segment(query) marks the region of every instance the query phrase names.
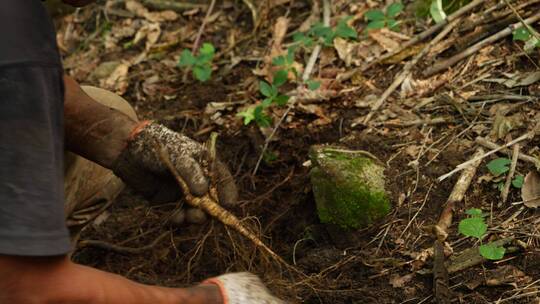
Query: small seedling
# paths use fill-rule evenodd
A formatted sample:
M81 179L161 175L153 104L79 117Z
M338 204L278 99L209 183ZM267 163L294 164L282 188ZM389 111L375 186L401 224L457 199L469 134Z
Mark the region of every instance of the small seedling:
M498 158L491 161L486 165L490 173L495 177L504 177L503 173L504 174L509 171L509 165L511 164L511 160L507 158ZM518 189L522 187L523 183L523 179L524 179L522 175L516 175L512 181L512 186ZM499 178L496 182L497 188L502 192L504 185L504 181Z
M516 41L523 41L525 42L524 49L525 52L530 52L536 48L540 47L540 40L536 37L539 37L539 35L534 29L529 26L527 28L523 27L520 27L513 31L513 40Z
M386 27L393 31L399 31L399 22L395 18L402 12L404 7L402 3L397 2L392 4L387 8L385 14L382 10L376 9L370 10L366 12L365 17L368 22L366 29L366 31L370 30L379 29Z
M488 214L483 213L481 209L474 208L466 211L466 213L469 217L460 221L458 228L458 231L462 234L468 237L472 237L477 239L482 243L482 238L486 235L487 229L487 225L485 222L484 218ZM479 248L479 253L485 258L489 260L499 260L503 258L505 253L505 248L488 243L489 244L481 244Z
M182 51L178 64L178 66L192 70L193 75L198 81L205 82L211 78L212 70L212 61L214 57L215 53L215 49L213 45L209 43L204 43L199 50L199 54L196 56L190 51L186 49Z
M334 39L338 37L340 38L347 39L356 40L358 37L356 30L348 25L348 21L353 17L347 16L339 21L335 28L332 28L321 23L320 22L316 23L305 33L298 32L293 35L293 41L298 45L308 48L312 47L316 41L320 41L326 46L332 46Z

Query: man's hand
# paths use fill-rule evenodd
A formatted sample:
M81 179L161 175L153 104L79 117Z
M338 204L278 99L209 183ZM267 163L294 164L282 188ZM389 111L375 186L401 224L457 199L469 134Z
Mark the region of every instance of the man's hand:
M181 195L181 190L166 166L160 159L157 150L159 146L165 148L170 156L172 163L189 187L192 195L203 196L208 190L209 184L202 163L207 161L207 152L202 145L181 134L155 123L144 122L135 128L127 146L114 163L112 168L115 174L121 178L135 190L140 192L152 202L170 202L178 199ZM226 166L217 159L215 166L215 172L220 202L226 206L234 205L237 201L238 194L234 181Z
M203 284L215 284L219 286L223 300L223 304L253 304L257 303L274 304L285 304L285 302L273 296L258 277L250 273L244 272L240 273L235 273L227 274L214 278L206 280Z
M95 2L95 0L61 0L65 3L69 5L77 7L81 7L91 3Z

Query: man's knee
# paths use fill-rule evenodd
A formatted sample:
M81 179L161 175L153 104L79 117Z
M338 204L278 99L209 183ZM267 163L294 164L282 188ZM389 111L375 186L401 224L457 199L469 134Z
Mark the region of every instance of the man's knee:
M136 113L132 106L125 99L118 95L110 91L103 89L91 86L84 86L80 86L86 94L96 101L106 106L117 110L125 114L134 120L138 120Z

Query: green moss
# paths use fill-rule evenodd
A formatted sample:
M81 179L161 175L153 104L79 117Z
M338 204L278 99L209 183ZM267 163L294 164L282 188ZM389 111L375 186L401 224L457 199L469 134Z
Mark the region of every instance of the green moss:
M314 167L311 172L311 179L319 217L321 222L335 224L343 228L357 228L364 227L386 215L390 210L390 203L384 188L383 168L372 157L367 157L362 153L351 153L352 151L343 151L328 147L315 147L310 154Z

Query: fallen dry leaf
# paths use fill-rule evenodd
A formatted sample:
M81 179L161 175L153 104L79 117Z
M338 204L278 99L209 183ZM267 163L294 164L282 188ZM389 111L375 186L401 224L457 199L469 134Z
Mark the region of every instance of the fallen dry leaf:
M131 63L125 61L118 65L108 78L105 79L100 83L103 88L111 90L120 95L123 95L126 91L129 85L128 77L128 73Z
M386 51L391 52L399 48L400 44L399 42L385 35L383 32L379 31L369 31L369 36L377 42L380 46L386 50Z
M402 276L395 275L391 277L389 282L392 287L397 288L403 288L409 282L414 278L414 273L412 273Z
M339 38L334 39L334 47L336 50L340 59L344 61L347 67L350 66L353 58L353 52L355 51L356 47L357 44L353 43L350 43L346 40L338 37Z
M521 196L525 206L531 208L535 208L540 206L540 176L537 171L530 171L525 177L523 185L521 191Z

